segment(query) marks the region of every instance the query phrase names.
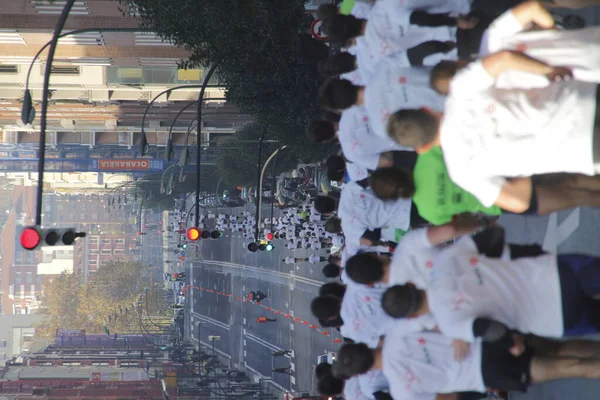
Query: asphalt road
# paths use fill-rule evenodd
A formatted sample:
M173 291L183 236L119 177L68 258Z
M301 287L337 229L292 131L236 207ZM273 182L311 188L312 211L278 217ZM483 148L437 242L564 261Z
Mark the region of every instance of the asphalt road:
M247 241L237 234L227 234L222 239L201 242L200 260L187 262L187 266L192 285L199 286L186 298L191 313L187 330L189 336L210 345L209 336L220 336L222 340L214 341L215 350L229 357L233 363L241 364L263 376L273 378L274 382L282 388L293 392L314 390L313 371L318 356L338 348L339 344L333 341L341 338L336 330L320 330L310 312L310 302L324 281L320 270L324 264L312 264L305 262L294 265L286 265L281 260L292 253L282 241L274 241L275 249L271 252L249 253L246 249ZM269 296L260 305L245 302L245 294L253 290L260 290ZM291 356L273 358L270 352L278 350L293 350ZM291 375L275 373L271 369L290 366ZM257 323L256 319L263 316L275 318L276 322ZM307 257L312 253L306 250L295 250L295 257Z

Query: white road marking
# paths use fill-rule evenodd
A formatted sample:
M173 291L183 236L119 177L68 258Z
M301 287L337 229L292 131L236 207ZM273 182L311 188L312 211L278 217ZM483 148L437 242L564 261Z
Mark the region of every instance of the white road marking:
M557 213L554 213L549 216L548 224L543 244L543 249L550 252L556 252L558 246L564 242L571 235L578 229L580 222L580 209L576 208L558 225Z
M294 325L293 323L290 323L290 328L293 332L295 330Z
M291 384L294 385L296 384L296 381L294 376L290 376Z

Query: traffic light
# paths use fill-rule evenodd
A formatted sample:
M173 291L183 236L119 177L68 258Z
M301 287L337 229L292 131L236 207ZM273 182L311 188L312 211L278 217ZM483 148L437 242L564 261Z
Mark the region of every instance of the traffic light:
M272 241L274 238L274 237L273 233L270 232L266 234L266 238L268 241Z
M184 243L184 245L183 243L181 247L184 249L188 248L187 247L187 244Z
M268 243L265 247L265 251L272 251L274 248L274 246L270 243Z
M210 237L213 239L217 239L221 237L222 235L223 234L219 231L215 230L210 233Z
M193 227L188 229L186 235L188 239L189 240L194 241L198 240L201 236L201 233L199 229L195 227Z
M42 229L37 226L28 226L22 232L20 238L20 242L23 248L27 250L34 250L41 246L50 246L73 245L78 238L85 237L87 233L79 232L72 228L64 229Z
M253 242L252 242L247 245L247 249L251 252L256 252L258 250L259 246L257 243Z
M180 260L184 261L185 260L185 256L180 256L179 259Z
M201 235L202 239L207 239L211 237L211 233L209 231L205 230L206 231L202 231Z

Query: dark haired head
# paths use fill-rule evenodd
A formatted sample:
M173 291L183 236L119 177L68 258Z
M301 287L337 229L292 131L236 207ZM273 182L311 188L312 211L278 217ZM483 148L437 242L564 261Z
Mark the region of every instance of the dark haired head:
M325 143L333 141L336 137L336 131L335 126L331 123L327 121L321 120L314 120L310 121L307 127L306 132L307 139L312 143L318 144Z
M429 112L423 109L404 109L396 112L390 116L387 125L387 131L390 138L400 144L407 147L418 149L433 142L437 137L439 126L439 122L437 118Z
M325 78L333 76L337 76L341 74L353 71L357 69L356 64L356 56L353 55L347 52L342 52L337 54L333 55L326 59L321 60L318 64L318 69L321 76Z
M418 311L423 301L423 298L420 290L413 285L407 284L405 285L396 285L389 288L385 291L382 297L382 309L390 316L397 319L401 318L405 318Z
M332 365L326 362L325 362L318 364L315 368L315 377L319 380L326 376L331 375L333 375L332 369Z
M394 200L402 198L407 199L412 197L416 190L412 174L410 171L395 167L386 167L384 168L380 168L373 172L370 177L370 187L376 197L382 200Z
M360 87L353 85L350 81L341 79L328 79L322 86L319 93L319 101L320 105L323 109L335 111L338 110L344 110L349 108L356 104L358 100L358 95Z
M325 320L321 319L318 320L319 324L322 328L337 328L342 326L343 325L343 321L340 316L339 316Z
M341 117L340 113L331 111L324 110L319 113L319 115L318 119L321 120L329 122L332 124L336 124L340 122Z
M335 14L323 21L322 29L327 34L330 41L335 42L344 43L353 38L363 35L363 25L366 21L350 15Z
M346 286L342 284L335 282L329 282L323 284L319 289L319 296L331 295L339 298L343 298L346 290Z
M334 255L330 255L327 260L327 261L329 264L333 264L337 266L341 266L341 257Z
M333 296L319 296L314 299L311 303L311 311L314 316L318 319L328 320L333 318L338 317L341 309L341 299L337 297Z
M343 156L333 155L327 159L326 164L327 172L327 176L329 180L338 182L343 180L345 175L346 169L346 162Z
M317 211L322 214L329 214L335 211L337 207L337 201L331 197L327 196L317 196L314 201L314 206Z
M331 217L325 222L324 227L326 231L326 232L333 233L338 233L338 234L342 232L341 225L341 219L337 217Z
M459 69L459 63L455 61L443 60L433 67L430 74L430 87L440 94L447 95L449 90L448 86L449 82L455 75Z
M378 257L376 253L368 252L356 254L347 260L346 265L346 273L353 281L361 284L370 285L380 281L383 279L385 270L383 261Z
M318 7L317 12L317 19L322 20L320 21L325 21L329 19L335 15L338 14L338 8L335 4L331 3L327 4L323 4Z
M341 273L341 269L342 268L337 265L333 264L328 264L323 267L322 271L324 276L328 278L335 278L339 277Z
M361 343L359 344L346 344L340 348L334 368L334 374L342 378L349 378L353 376L365 373L371 369L375 361L373 350L368 348L366 344Z
M336 396L342 393L345 383L344 379L337 378L332 375L327 375L317 381L317 389L320 394L324 396Z

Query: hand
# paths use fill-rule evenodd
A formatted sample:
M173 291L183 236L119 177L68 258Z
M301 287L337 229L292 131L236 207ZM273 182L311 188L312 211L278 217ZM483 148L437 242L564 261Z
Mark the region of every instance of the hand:
M556 82L567 81L573 78L573 73L571 69L567 67L557 66L559 67L552 67L551 71L544 75L552 82Z
M520 356L521 355L525 352L526 348L525 341L525 337L521 334L513 334L513 345L509 350L512 355L516 357Z
M460 15L457 19L457 27L460 29L467 30L472 29L477 26L478 22L479 24L479 19L475 17L461 16Z
M470 348L470 344L467 342L457 339L452 340L452 345L454 349L454 359L457 361L462 361L469 353Z

